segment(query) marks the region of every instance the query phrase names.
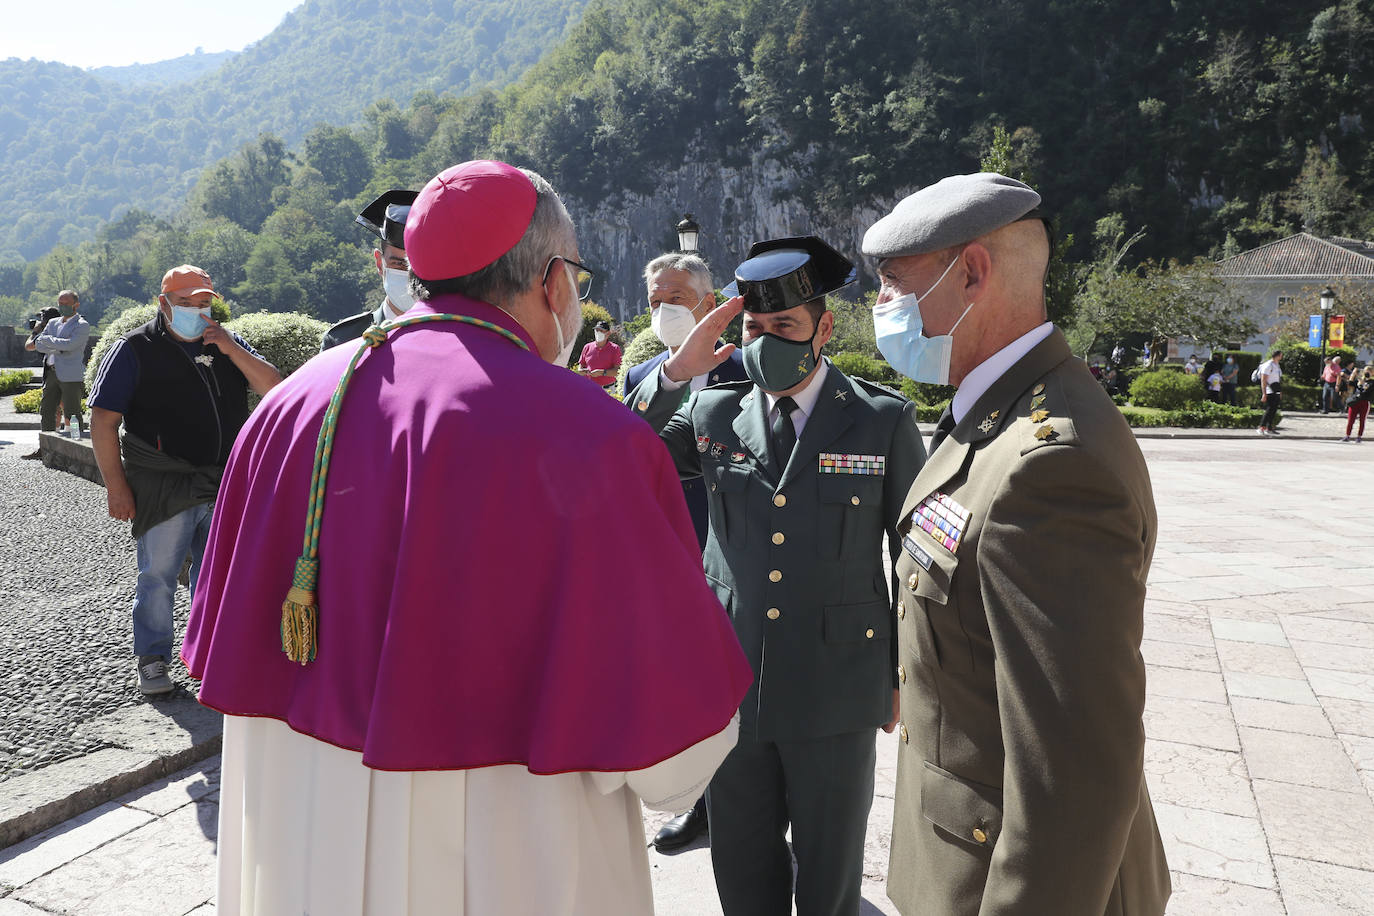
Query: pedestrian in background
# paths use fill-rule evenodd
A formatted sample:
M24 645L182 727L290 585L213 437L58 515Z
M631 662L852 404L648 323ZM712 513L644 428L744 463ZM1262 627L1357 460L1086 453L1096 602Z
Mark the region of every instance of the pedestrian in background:
M209 275L198 267L183 265L167 271L162 280L158 315L114 343L100 364L91 395L93 451L107 491L108 512L112 518L132 521L138 572L132 609L134 643L140 691L147 696L167 693L175 689L166 669L174 640L173 600L183 562L190 553L189 590L194 595L220 478L234 441L248 414L247 390L265 395L282 377L243 340L211 319L211 300L216 295Z
M1266 408L1258 430L1260 435L1278 435L1277 424L1277 416L1281 399L1281 387L1282 371L1280 365L1283 354L1281 350L1274 350L1271 354L1271 358L1260 365L1256 371L1256 380L1261 385L1260 403Z
M1361 443L1367 415L1370 408L1370 401L1374 394L1374 371L1367 367L1363 369L1351 369L1349 382L1350 393L1345 402L1347 413L1347 424L1346 433L1342 441L1349 441L1352 428L1357 417L1360 425L1356 437L1356 443Z
M1321 398L1321 413L1326 414L1337 410L1340 403L1338 399L1338 391L1342 376L1340 356L1333 356L1323 369L1321 376L1322 387Z
M57 315L51 318L25 342L25 351L44 353L44 375L40 411L41 431L52 432L57 431L57 413L60 402L69 423L76 423L79 430L82 422L81 401L84 387L83 382L86 345L91 327L78 313L80 299L75 291L65 288L57 296ZM36 459L41 455L37 450L23 458Z
M1234 356L1228 355L1221 369L1222 378L1221 383L1221 403L1237 407L1237 395L1239 368Z
M604 389L609 389L615 385L623 356L621 347L610 339L612 329L607 321L601 319L594 327L594 340L586 344L581 352L578 364L579 371L599 384Z

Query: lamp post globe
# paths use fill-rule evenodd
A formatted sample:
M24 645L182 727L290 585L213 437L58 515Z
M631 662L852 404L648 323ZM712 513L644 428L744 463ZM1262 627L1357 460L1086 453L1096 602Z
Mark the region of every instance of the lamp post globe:
M696 253L698 249L698 243L700 232L700 227L694 220L691 213L686 213L684 219L677 223L675 228L679 239L679 250L685 253Z

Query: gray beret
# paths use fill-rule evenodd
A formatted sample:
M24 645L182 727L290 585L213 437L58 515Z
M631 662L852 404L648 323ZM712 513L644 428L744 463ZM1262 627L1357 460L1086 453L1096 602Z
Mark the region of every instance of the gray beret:
M910 195L897 204L893 211L870 227L863 238L862 251L864 255L881 258L915 255L937 251L970 241L1023 218L1040 204L1040 195L1022 182L994 173L985 173L947 177Z

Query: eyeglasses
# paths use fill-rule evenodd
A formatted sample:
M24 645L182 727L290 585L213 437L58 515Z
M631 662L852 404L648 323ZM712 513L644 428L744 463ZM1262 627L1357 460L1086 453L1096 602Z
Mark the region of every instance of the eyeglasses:
M549 261L543 276L543 282L547 282L551 270L555 262L560 260L574 268L579 301L585 301L590 297L594 275L593 271L586 266L570 258L554 255Z

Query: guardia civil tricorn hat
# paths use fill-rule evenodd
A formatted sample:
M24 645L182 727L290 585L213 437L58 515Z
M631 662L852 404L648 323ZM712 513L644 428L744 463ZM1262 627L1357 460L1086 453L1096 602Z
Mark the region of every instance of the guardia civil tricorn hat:
M750 249L748 258L735 268L733 282L721 291L728 297L740 296L744 298L744 310L755 313L780 312L836 291L856 280L856 270L854 264L816 236L773 239L755 243Z
M404 228L411 207L419 192L403 189L392 189L385 192L370 203L355 218L355 222L394 247L404 248Z

